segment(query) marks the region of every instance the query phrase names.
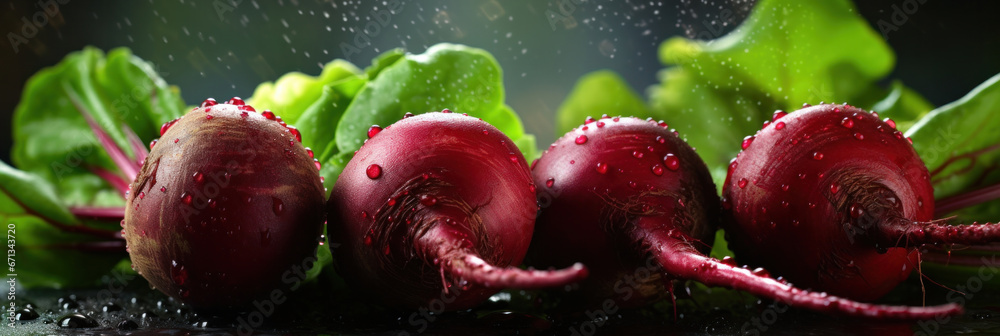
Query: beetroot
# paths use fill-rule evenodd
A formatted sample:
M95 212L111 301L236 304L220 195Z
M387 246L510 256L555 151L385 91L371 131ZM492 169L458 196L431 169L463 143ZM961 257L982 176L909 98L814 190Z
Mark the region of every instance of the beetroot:
M962 309L956 305L923 308L872 305L799 289L780 279L773 279L762 269L737 268L731 259L719 260L705 256L711 245L721 209L708 169L695 152L663 123L616 117L593 120L562 137L541 157L533 169L534 182L539 185L539 203L542 208L529 260L533 266L558 267L582 260L595 275L580 286L584 295L606 307L609 297L625 307L643 304L671 289L670 280L695 280L711 286L725 286L786 303L793 306L840 314L894 318L930 318L940 314L958 313Z
M267 297L293 272L315 254L321 236L324 218L324 192L318 172L318 166L307 149L300 144L297 130L285 124L270 111L258 113L237 97L224 104L217 104L211 99L179 119L165 124L161 130L162 138L150 145L151 150L127 195L123 232L134 268L156 288L202 311L244 306L258 297Z
M336 182L329 201L331 247L340 274L355 286L366 289L366 294L377 298L385 305L397 308L463 309L478 304L501 288L532 288L561 285L586 277L587 271L580 265L560 271L533 271L509 267L519 265L528 248L536 214L535 191L526 162L517 147L496 128L476 118L453 113L428 113L405 118L384 129L371 128L369 139L346 166Z
M827 104L805 108L787 115L781 111L755 136L747 137L741 153L731 163L723 193L724 206L729 220L724 223L730 246L742 261L762 266L803 286L865 301L878 299L902 281L920 264L918 247L924 244L977 244L1000 240L1000 227L991 225L972 225L952 226L934 219L934 196L928 170L909 142L890 119L879 120L877 115L848 105Z

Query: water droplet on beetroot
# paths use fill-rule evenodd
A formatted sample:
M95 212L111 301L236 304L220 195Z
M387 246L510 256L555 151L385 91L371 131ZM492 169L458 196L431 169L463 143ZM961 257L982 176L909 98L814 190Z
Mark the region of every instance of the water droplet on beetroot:
M264 117L269 120L276 120L276 116L275 115L272 111L268 110L265 110L260 114Z
M596 171L601 174L606 174L608 170L609 166L605 163L599 162L596 166Z
M549 188L553 187L554 183L554 178L549 178L545 183L546 187L550 187Z
M632 154L633 157L640 159L644 156L644 153L643 153L639 151L633 151Z
M511 162L517 164L515 163L518 163L519 156L514 153L508 153L508 157Z
M217 104L217 101L213 98L209 98L205 100L198 106L201 107L208 107L213 106Z
M314 158L313 160L314 164L315 167L318 171L322 169L322 164L318 161L319 160Z
M780 187L782 191L788 191L790 188L790 186L786 184L782 184Z
M172 120L165 123L161 126L160 135L162 136L181 118L177 118Z
M173 142L176 143L180 142L179 141L179 138L175 138Z
M212 120L214 117L211 115L206 115L206 120Z
M437 202L437 200L435 196L425 194L420 196L420 203L425 206L434 206Z
M896 128L896 124L893 120L889 118L886 118L882 120L889 125L891 127L895 129Z
M838 193L839 189L839 185L835 183L832 183L829 188L830 192L834 194Z
M387 204L388 206L392 206L396 205L397 201L395 197L393 197L388 199Z
M276 197L272 197L272 211L273 211L275 215L280 215L283 213L284 209L283 201Z
M579 145L585 144L588 140L588 137L585 135L580 135L575 139L575 143Z
M382 169L379 165L375 164L371 164L366 170L366 172L367 176L371 179L376 179L380 177L382 172Z
M302 138L301 134L299 130L293 126L287 126L288 131L295 137L296 141L301 143L302 142Z
M368 139L372 138L382 131L382 128L378 125L373 125L368 129L367 134Z
M144 198L145 195L144 192L140 192L139 195L138 194L140 200Z
M854 133L853 136L858 140L862 140L864 139L864 135L860 133Z
M849 207L850 215L853 218L858 218L864 215L865 209L858 203L854 203Z
M372 237L369 235L365 235L364 240L364 245L369 246L373 245L372 244Z
M196 183L200 183L204 182L204 175L200 172L196 172L193 174L193 178Z
M664 164L666 167L672 171L676 171L679 169L680 163L679 159L673 154L667 154L664 158Z
M658 164L654 164L651 169L653 174L659 176L663 175L664 169L662 165L657 163Z
M841 125L844 127L848 128L852 128L854 125L854 119L853 121L850 117L846 117L841 121Z
M772 121L776 121L787 115L787 112L780 110L778 110L774 112L772 116Z
M814 152L812 157L816 160L822 160L824 156L824 154L820 152Z
M742 179L738 180L738 187L740 188L744 188L747 186L748 182L749 181L745 178L740 178Z
M244 100L239 97L234 97L227 101L227 104L236 105L245 105L245 104Z
M741 144L741 148L745 150L746 149L751 145L755 138L755 137L751 135L752 136L746 136L743 140Z
M192 196L185 192L181 194L182 203L186 205L190 205L192 202Z
M775 124L775 129L778 130L782 130L786 126L784 122L778 122L776 123Z

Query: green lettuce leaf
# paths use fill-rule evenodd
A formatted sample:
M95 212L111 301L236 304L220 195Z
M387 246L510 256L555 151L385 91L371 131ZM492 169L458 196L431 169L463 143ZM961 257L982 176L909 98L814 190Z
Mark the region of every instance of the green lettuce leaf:
M602 115L617 116L650 115L649 110L641 97L633 91L625 81L617 74L609 70L600 70L584 75L576 84L567 98L557 111L557 134L564 134L576 127L581 126L587 117L598 118Z
M284 75L274 82L266 82L258 85L251 97L247 99L247 104L251 105L260 110L268 109L280 116L288 124L300 127L299 119L311 105L321 98L324 86L351 77L362 76L362 71L352 64L344 60L337 59L325 65L319 76L315 77L298 72L291 72Z
M118 170L97 140L72 99L77 99L81 108L86 109L118 145L132 155L123 127L131 128L145 144L159 136L159 129L163 123L181 116L185 107L177 89L166 84L151 65L134 56L125 48L114 49L106 55L96 48L88 47L81 51L70 54L55 66L44 69L29 79L13 117L13 136L12 161L20 169L37 174L54 185L61 202L66 205L87 205L120 206L125 203L119 192L91 172L88 167L98 167L111 171Z

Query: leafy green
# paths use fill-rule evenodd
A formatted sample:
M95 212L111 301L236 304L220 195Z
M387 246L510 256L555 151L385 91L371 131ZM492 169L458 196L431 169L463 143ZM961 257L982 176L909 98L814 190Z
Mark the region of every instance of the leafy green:
M877 81L892 70L894 59L891 49L846 0L810 1L766 0L759 2L749 17L732 33L711 41L699 41L682 38L673 38L660 45L660 59L669 67L660 74L661 84L650 89L651 117L665 120L693 145L712 170L717 185L721 185L725 175L724 167L739 150L738 144L744 136L753 134L777 110L793 111L804 103L833 102L848 102L853 105L870 108L880 101L895 108L881 113L905 123L930 110L924 100L898 83L890 94L877 86Z
M616 116L649 115L650 113L643 99L635 93L619 75L609 70L599 70L583 76L576 84L567 98L557 111L557 134L563 134L582 124L587 117L599 117L603 115Z
M367 137L366 132L370 125L389 125L398 120L407 112L417 114L448 109L478 117L498 128L520 146L526 157L532 157L535 151L533 139L525 133L519 117L503 103L504 95L501 70L495 59L484 50L454 44L438 44L430 48L423 54L416 55L410 54L400 57L392 56L398 51L390 51L390 57L380 57L377 67L381 69L356 96L337 126L335 137L339 153L354 153ZM392 59L396 60L390 65L382 65Z
M18 281L25 287L43 286L57 288L94 285L124 257L124 253L89 252L64 248L69 244L93 243L102 239L82 233L71 232L71 229L89 229L79 221L59 201L52 185L39 176L15 169L0 161L0 221L7 230L9 240L13 235L13 245L8 239L8 247L13 246L15 251L14 259L16 263L8 273L18 274ZM109 234L115 231L104 231Z
M184 105L176 88L167 85L151 65L134 56L125 48L114 49L105 55L96 48L88 47L81 51L70 54L57 65L44 69L29 79L13 117L13 137L12 160L20 169L37 174L54 185L62 204L119 206L124 203L118 191L90 172L88 166L98 167L111 171L117 170L107 154L102 149L72 99L76 99L82 108L87 110L117 144L131 154L123 127L131 128L142 140L147 142L159 136L160 125L181 115Z
M285 122L298 127L302 127L298 120L312 104L319 100L326 85L351 77L362 75L361 70L345 60L337 59L324 66L320 76L314 77L298 72L291 72L284 75L274 82L266 82L258 85L252 96L246 100L248 104L260 109L268 109L282 117Z
M1000 182L1000 174L996 171L1000 164L1000 134L995 131L1000 125L1000 117L997 113L997 106L1000 106L1000 75L996 75L974 89L961 99L933 110L906 132L906 136L911 137L915 148L931 173L936 198L948 197ZM983 220L993 220L1000 217L1000 210L993 204L988 203L961 212L963 218Z

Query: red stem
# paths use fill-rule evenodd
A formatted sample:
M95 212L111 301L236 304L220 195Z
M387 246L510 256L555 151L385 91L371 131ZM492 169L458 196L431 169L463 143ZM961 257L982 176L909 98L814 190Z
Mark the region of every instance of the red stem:
M84 118L92 130L101 145L125 176L128 181L134 180L138 173L138 171L141 167L131 160L118 145L101 127L93 118L87 109L74 94L70 94L71 101Z
M757 296L772 299L795 307L804 308L826 313L873 318L911 320L933 319L938 316L962 314L963 308L953 303L939 306L923 307L892 306L863 303L825 294L803 290L764 275L762 270L753 271L737 267L703 255L692 245L690 236L673 234L664 230L648 230L638 229L637 238L645 244L669 276L679 279L692 279L710 286L722 286L745 291Z
M123 131L126 135L133 151L136 157L135 162L140 169L149 153L145 145L139 137L135 133L132 129L125 125L123 127Z
M1000 198L1000 183L972 191L948 197L935 201L935 217L940 218L949 213L986 202L992 200Z
M458 237L443 224L436 224L416 242L418 251L422 251L426 261L436 264L442 274L442 278L448 275L455 279L462 279L474 284L489 288L505 288L532 289L561 286L582 280L588 275L587 269L579 263L568 268L559 270L525 270L514 267L498 267L490 264L465 244L463 239ZM445 291L449 287L445 284Z
M70 210L76 217L81 217L110 220L120 220L124 219L125 209L124 207L71 207Z
M123 196L123 197L127 194L129 186L129 182L123 178L111 172L99 167L89 167L92 173L99 176L120 192Z

